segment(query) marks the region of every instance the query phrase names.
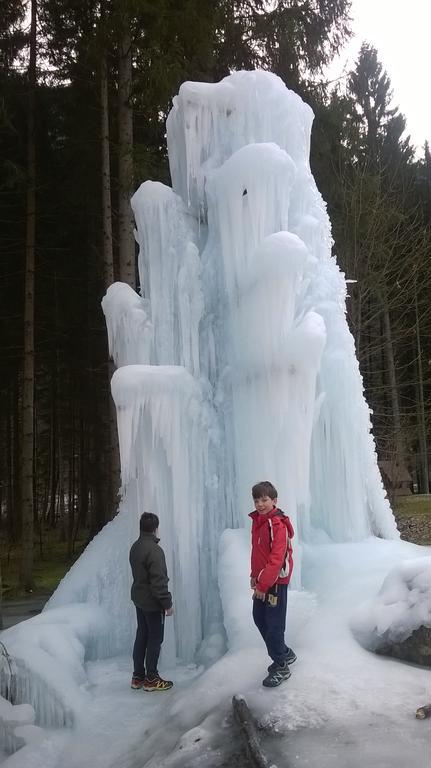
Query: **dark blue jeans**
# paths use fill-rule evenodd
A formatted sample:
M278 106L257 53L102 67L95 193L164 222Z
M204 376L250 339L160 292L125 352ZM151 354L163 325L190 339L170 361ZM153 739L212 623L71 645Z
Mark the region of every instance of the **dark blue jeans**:
M158 673L157 666L164 635L164 613L160 612L144 612L136 605L137 621L137 629L133 652L134 671L133 676L143 680L146 676L152 680Z
M287 599L288 586L285 584L278 584L271 588L265 597L265 601L255 598L253 601L253 619L267 647L268 654L272 660L278 664L283 664L287 657L288 648L285 643L284 637L286 621ZM268 595L274 595L277 599L276 605L272 606L268 600Z

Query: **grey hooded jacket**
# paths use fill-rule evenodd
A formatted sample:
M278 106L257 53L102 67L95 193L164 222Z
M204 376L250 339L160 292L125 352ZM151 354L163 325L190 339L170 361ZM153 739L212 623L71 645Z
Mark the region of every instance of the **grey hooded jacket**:
M168 588L168 577L164 552L158 544L159 540L154 534L142 532L131 548L129 558L133 576L133 582L131 590L131 598L135 605L146 612L167 610L172 607L172 598Z

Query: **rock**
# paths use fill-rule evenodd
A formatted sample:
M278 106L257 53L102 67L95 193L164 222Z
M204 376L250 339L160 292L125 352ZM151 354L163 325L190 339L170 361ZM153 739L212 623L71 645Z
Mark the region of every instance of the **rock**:
M350 621L350 627L355 637L364 648L377 653L431 668L431 554L429 548L424 549L425 556L402 560L389 571L376 595L368 599L354 609Z
M387 642L381 647L376 649L376 653L393 657L425 666L431 667L431 628L422 626L412 632L411 636L400 642Z

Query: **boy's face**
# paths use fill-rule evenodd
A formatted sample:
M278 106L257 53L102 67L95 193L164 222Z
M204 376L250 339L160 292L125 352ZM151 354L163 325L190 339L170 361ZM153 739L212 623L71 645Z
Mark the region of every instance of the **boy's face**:
M272 511L272 509L277 505L277 499L272 499L268 496L263 496L256 499L254 499L255 509L260 514L266 514Z

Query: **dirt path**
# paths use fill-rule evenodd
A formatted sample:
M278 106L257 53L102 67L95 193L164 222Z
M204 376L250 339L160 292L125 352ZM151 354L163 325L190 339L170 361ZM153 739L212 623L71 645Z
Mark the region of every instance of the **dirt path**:
M421 545L431 545L431 495L418 495L403 497L397 499L394 506L394 512L398 528L401 534L402 539Z

